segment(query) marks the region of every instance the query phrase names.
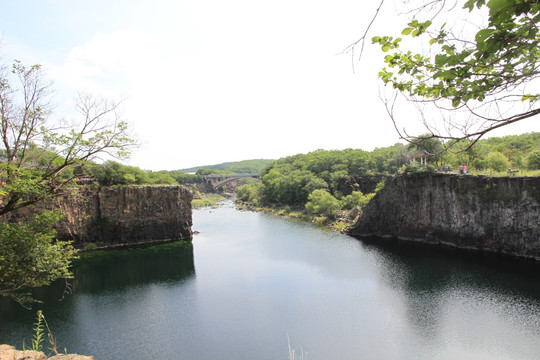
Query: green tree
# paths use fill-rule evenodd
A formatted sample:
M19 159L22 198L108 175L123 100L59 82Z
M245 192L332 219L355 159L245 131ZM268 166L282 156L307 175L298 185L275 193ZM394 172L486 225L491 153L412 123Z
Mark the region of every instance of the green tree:
M376 193L365 194L365 195L360 191L353 191L351 194L346 196L341 200L342 208L350 210L356 206L362 207L366 206Z
M262 204L263 197L263 193L264 185L260 182L253 181L249 181L248 183L237 188L236 192L238 200L251 203L257 206Z
M499 152L490 152L490 153L487 157L487 163L489 168L495 170L493 171L501 172L505 171L511 166L510 162L507 157L503 154Z
M32 301L28 288L46 285L59 278L67 278L71 276L70 269L71 260L77 256L70 242L55 240L55 233L53 226L61 217L60 213L47 211L33 217L30 221L23 223L14 223L0 222L0 295L9 297L22 304Z
M527 167L532 170L540 170L540 150L535 150L530 153L527 157Z
M425 152L428 156L431 162L438 164L441 158L441 154L443 151L443 145L440 139L432 138L429 134L425 134L414 138L413 142L408 145L407 148L409 150L416 150Z
M51 120L51 83L44 81L41 65L25 66L16 60L9 71L7 66L0 64L0 149L5 160L0 163L0 221L1 227L0 246L3 250L0 256L0 295L18 297L13 292L47 283L57 278L69 275L66 269L74 254L66 243L55 241L52 230L53 218L47 214L39 215L27 224L7 223L6 214L53 196L75 176L74 168L80 169L91 160L105 153L120 158L129 155L129 147L135 143L129 135L127 125L119 116L120 103L80 93L75 100L75 108L81 120L68 127ZM13 266L21 266L20 270Z
M431 122L438 117L427 111L423 112L422 120L431 137L444 140L447 147L463 144L468 148L488 132L493 130L539 114L537 84L540 73L540 34L538 26L540 19L540 2L533 0L470 0L461 2L462 9L443 0L436 0L416 9L415 15L425 14L426 20L416 18L410 21L400 34L412 42L418 40L424 49L430 48L426 53L417 53L401 48L402 39L389 36L376 36L371 39L387 54L384 59L386 66L378 73L382 81L421 106L430 103L438 110L442 109L447 113L440 118L444 123ZM435 29L434 21L439 19L430 12L441 13L444 9L462 21L456 25L465 26L461 36L446 22ZM412 142L417 140L397 125L396 112L391 111L396 103L390 100L387 104L397 129L402 138ZM467 28L468 13L487 13L487 23L474 22L473 28Z
M327 191L322 189L317 189L312 192L309 196L308 201L305 206L306 210L311 213L320 214L328 217L329 218L334 218L341 207L339 201L334 197Z

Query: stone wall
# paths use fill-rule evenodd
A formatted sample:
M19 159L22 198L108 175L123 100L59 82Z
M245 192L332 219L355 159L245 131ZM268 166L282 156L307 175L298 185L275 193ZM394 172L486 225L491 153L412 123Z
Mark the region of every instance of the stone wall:
M374 236L416 241L432 244L442 244L456 247L508 254L540 260L540 178L514 177L505 177L493 178L478 176L435 174L418 174L387 179L384 187L367 206L357 222L347 232L354 237Z
M40 208L59 209L65 217L56 227L58 232L58 238L74 240L74 246L81 248L90 243L94 243L100 247L106 247L172 240L192 239L192 211L191 206L192 194L190 190L181 186L128 186L126 187L80 187L64 189L62 194L53 200L39 205ZM16 220L28 215L35 210L31 208L26 208L12 215L12 220Z

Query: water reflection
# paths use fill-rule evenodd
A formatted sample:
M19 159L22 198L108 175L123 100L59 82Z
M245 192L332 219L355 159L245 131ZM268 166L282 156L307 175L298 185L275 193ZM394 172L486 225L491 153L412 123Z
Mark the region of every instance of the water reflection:
M112 289L117 290L136 285L138 286L151 283L162 282L177 282L195 275L195 271L192 244L188 242L175 242L143 248L135 248L94 253L90 253L84 256L74 268L73 292L97 294ZM95 274L95 269L99 269L99 273Z
M63 326L66 332L65 325L74 326L74 323L85 324L80 320L86 317L102 318L104 312L107 320L107 302L99 297L114 294L110 301L116 303L122 302L128 307L137 308L132 304L143 302L154 294L148 288L158 291L159 286L152 287L147 285L156 285L171 286L195 277L193 246L188 242L173 242L159 245L118 250L100 251L85 253L74 264L73 269L74 279L69 280L68 288L65 281L58 281L49 286L33 290L33 297L43 303L34 304L31 312L6 299L0 299L0 342L7 342L20 346L21 339L29 339L32 333L31 327L36 309L42 309L53 325ZM69 338L81 331L71 331ZM65 290L72 290L64 297ZM86 319L87 324L93 322Z
M537 340L540 334L540 263L498 255L435 247L427 247L417 244L391 240L371 239L363 241L364 247L377 258L380 278L388 285L402 308L401 315L408 319L413 336L409 334L405 337L408 345L416 343L428 351L432 346L433 356L441 357L446 351L450 356L471 358L472 353L479 358L485 356L486 348L497 349L489 353L489 358L534 358L534 353L540 350ZM466 354L459 353L464 347L470 350Z

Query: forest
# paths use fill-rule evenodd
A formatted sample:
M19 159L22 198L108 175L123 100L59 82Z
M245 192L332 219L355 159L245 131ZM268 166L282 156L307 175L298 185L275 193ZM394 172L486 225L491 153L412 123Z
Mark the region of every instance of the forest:
M494 137L478 141L472 148L464 152L454 153L443 151L443 143L437 139L428 139L418 144L405 145L401 143L368 151L357 149L333 150L319 150L304 154L298 154L275 160L255 159L177 170L147 171L134 166L124 165L115 161L108 161L101 164L89 163L82 167L76 167L69 173L64 173L66 177L88 178L95 179L102 185L187 184L200 182L203 175L225 173L260 173L265 187L265 196L261 200L272 203L295 204L305 203L309 194L316 189L326 189L335 196L340 196L335 192L338 178L349 175L374 174L394 175L400 172L423 171L435 171L445 165L453 170L457 171L461 165L467 165L470 173L497 176L507 175L507 169L518 170L521 176L540 176L540 132L500 137ZM409 156L418 150L424 150L428 155L428 167L409 166Z
M319 150L306 154L294 155L277 160L261 172L262 183L252 182L238 188L237 193L238 200L258 206L266 206L305 211L309 214L331 220L337 217L341 211L364 206L374 194L364 194L357 192L344 196L338 189L339 180L350 175L375 174L393 175L399 173L407 174L421 172L450 171L458 173L460 166L468 166L468 174L478 174L492 176L540 176L540 132L480 140L468 151L455 154L444 150L443 144L440 140L431 138L417 144L407 146L399 143L389 147L375 149L371 152L349 149L338 151ZM416 162L411 164L411 155L420 150L429 157L426 165Z

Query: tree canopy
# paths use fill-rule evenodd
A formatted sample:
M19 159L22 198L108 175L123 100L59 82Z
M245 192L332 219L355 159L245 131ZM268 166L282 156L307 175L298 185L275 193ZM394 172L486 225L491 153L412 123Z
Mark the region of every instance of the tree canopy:
M413 11L415 15L401 33L404 38L392 36L374 36L371 41L388 54L383 58L386 65L378 74L385 84L390 85L396 92L386 100L387 109L401 138L414 142L425 140L407 132L408 125L401 127L396 104L400 93L415 103L420 111L420 118L424 128L430 137L443 140L446 148L457 145L458 149L467 149L488 132L493 130L540 114L539 99L540 34L538 26L540 22L540 3L536 0L479 0L457 1L434 0L424 2ZM425 49L422 53L403 49L406 40L409 47ZM445 22L441 23L442 12L446 13ZM482 14L487 17L487 21L481 24Z
M51 93L52 84L44 80L41 65L26 66L17 60L10 67L0 64L0 260L0 296L8 296L22 303L30 300L28 288L45 285L58 278L70 277L69 265L75 254L70 242L56 241L54 225L60 218L60 214L44 212L20 222L9 221L8 214L18 209L32 205L48 197L55 196L61 188L70 182L93 159L105 154L120 158L127 156L134 141L129 135L127 123L120 118L119 109L120 103L81 93L75 98L75 109L80 117L69 124L54 119L52 114Z
M0 175L3 185L1 190L0 215L32 204L56 192L73 178L72 169L77 166L82 166L89 161L105 154L120 158L127 156L134 141L129 135L127 123L121 119L119 109L121 103L99 98L85 93L79 93L75 100L75 109L79 116L70 123L52 120L51 89L52 84L44 80L41 65L26 66L16 60L8 72L8 66L0 65L0 148L4 161L0 163Z

